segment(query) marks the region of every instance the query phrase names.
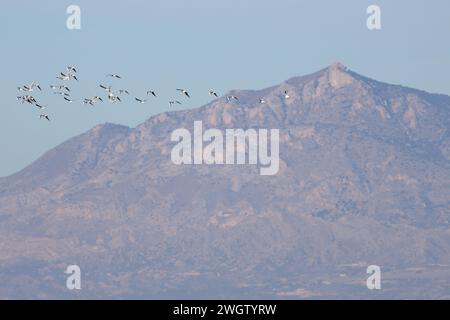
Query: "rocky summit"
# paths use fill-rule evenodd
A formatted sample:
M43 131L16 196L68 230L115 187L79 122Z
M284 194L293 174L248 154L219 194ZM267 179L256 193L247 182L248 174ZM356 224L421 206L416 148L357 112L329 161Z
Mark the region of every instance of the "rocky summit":
M450 97L376 81L355 73L341 64L334 64L311 75L292 78L278 85L261 90L235 90L198 109L164 113L151 118L135 128L111 124L102 124L61 144L18 173L0 179L0 298L267 298L272 299L339 298L450 298ZM171 133L178 128L192 129L194 121L202 121L204 128L279 129L279 170L276 175L260 176L258 165L176 165L171 160ZM81 270L81 290L67 290L65 271L68 265L78 265ZM366 268L371 265L380 265L382 290L368 290ZM227 101L230 94L240 99Z

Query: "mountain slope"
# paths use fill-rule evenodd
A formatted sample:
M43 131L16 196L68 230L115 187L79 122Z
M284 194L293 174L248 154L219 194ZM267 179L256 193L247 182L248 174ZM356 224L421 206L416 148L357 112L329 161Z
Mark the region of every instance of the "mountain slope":
M290 79L280 85L257 91L231 91L240 101L229 103L224 96L196 110L165 113L151 118L134 129L105 123L60 145L17 174L0 179L0 283L0 297L246 297L370 297L375 294L365 288L365 268L371 264L381 265L389 280L377 297L446 297L450 275L450 97L382 83L356 74L339 63L313 74ZM280 128L280 170L276 176L260 176L257 167L245 165L177 166L170 161L172 131L178 128L191 128L196 120L202 120L205 128ZM75 294L65 289L64 268L73 262L81 266L84 276L84 290ZM291 98L283 98L286 89ZM258 103L262 96L267 103Z

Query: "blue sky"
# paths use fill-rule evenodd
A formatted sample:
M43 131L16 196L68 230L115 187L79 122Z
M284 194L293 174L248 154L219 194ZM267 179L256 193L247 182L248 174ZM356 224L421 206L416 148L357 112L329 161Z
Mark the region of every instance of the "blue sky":
M291 77L316 71L339 60L356 72L385 82L396 83L440 93L450 94L450 4L449 0L415 1L316 0L312 1L290 0L210 0L88 1L84 0L62 1L1 1L0 6L1 65L0 88L2 115L0 119L0 176L12 174L29 164L46 151L73 136L79 134L100 123L109 122L135 126L155 114L168 110L168 99L179 97L174 88L187 87L194 97L178 109L201 106L211 100L207 92L211 87L222 94L232 89L257 89L276 84ZM133 96L145 96L145 91L152 88L159 92L160 97L143 106L130 100L121 104L99 104L94 109L78 103L68 105L50 92L49 85L59 83L54 77L68 65L78 66L80 82L71 84L75 99L101 94L98 83L108 83L131 90ZM39 121L38 110L29 105L22 105L15 101L17 86L29 83L34 80L40 82L46 92L36 95L40 102L50 105L46 111L52 118L52 122ZM380 5L382 12L382 31L369 31L366 27L366 8L371 4ZM81 30L70 31L66 27L66 9L71 3L81 7ZM106 79L105 74L112 72L124 75L121 82Z

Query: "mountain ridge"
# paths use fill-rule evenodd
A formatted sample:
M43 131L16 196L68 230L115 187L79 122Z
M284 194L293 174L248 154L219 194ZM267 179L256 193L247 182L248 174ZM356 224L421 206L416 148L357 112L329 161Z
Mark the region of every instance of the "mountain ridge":
M439 97L448 100L446 103L450 104L450 96L443 94L435 93L431 93L421 90L396 84L389 84L368 78L352 71L340 62L336 62L331 65L316 72L303 76L294 76L285 81L280 84L261 89L248 89L242 90L234 89L229 91L224 95L202 106L193 109L177 111L167 111L151 116L151 117L135 127L130 127L120 124L106 122L97 125L83 133L75 136L56 146L55 148L71 140L84 135L92 131L99 130L97 129L107 127L115 128L113 127L122 128L135 129L144 125L149 122L150 124L157 119L168 117L171 115L187 112L194 110L202 110L208 108L216 102L219 101L225 100L228 95L239 93L259 93L274 89L293 82L303 81L312 77L321 76L328 74L343 74L355 77L355 80L362 79L361 81L366 83L371 82L378 84L387 85L392 89L403 89L416 94L423 94L434 97ZM4 179L10 176L3 176L0 179ZM10 175L11 176L16 175L21 171Z

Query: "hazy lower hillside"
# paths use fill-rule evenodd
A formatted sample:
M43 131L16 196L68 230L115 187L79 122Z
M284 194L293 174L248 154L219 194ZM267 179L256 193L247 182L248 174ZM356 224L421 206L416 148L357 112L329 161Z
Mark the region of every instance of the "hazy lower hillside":
M180 298L241 298L450 298L450 97L383 83L366 78L336 64L314 74L290 79L283 83L260 91L234 91L230 93L239 97L239 102L228 102L225 96L195 110L165 113L151 118L135 129L106 123L60 145L17 174L0 179L0 298ZM202 120L205 128L280 128L280 172L274 176L261 176L257 167L248 165L176 166L171 161L171 132L178 128L192 129L194 120ZM68 264L79 264L83 273L83 289L76 293L66 290L64 270ZM381 265L383 272L383 290L374 293L365 287L366 267L372 264ZM290 99L283 98L286 89ZM263 96L266 104L258 103Z

